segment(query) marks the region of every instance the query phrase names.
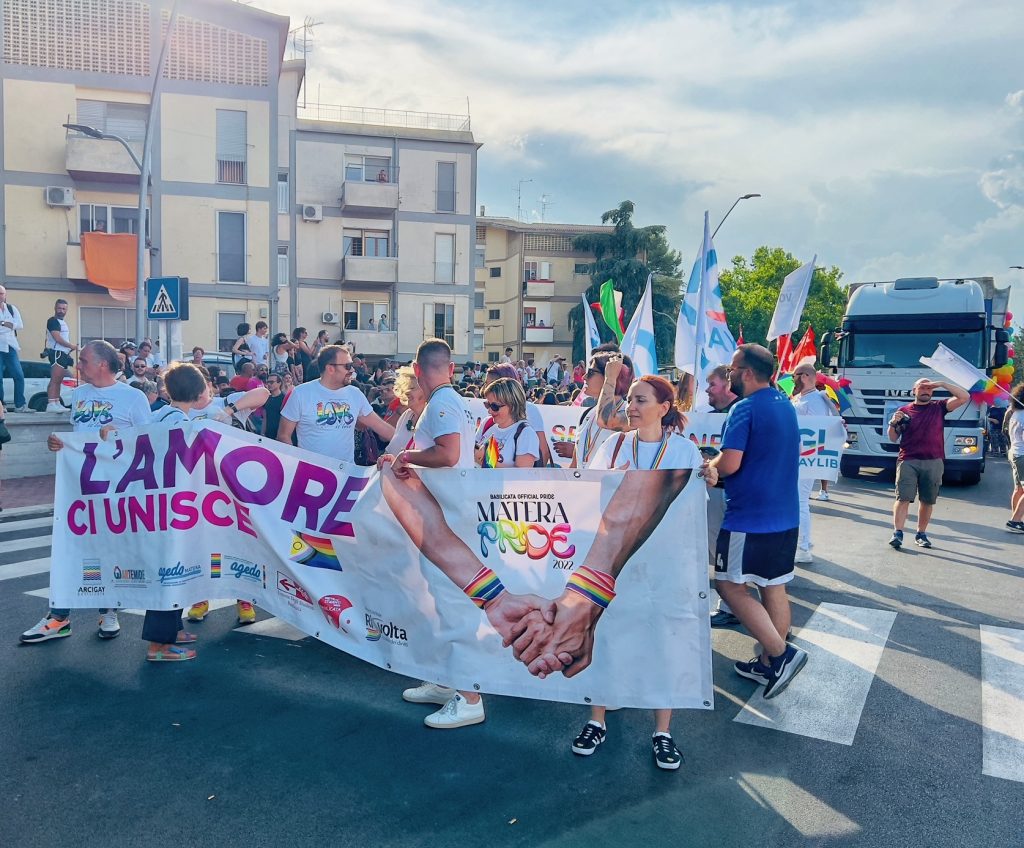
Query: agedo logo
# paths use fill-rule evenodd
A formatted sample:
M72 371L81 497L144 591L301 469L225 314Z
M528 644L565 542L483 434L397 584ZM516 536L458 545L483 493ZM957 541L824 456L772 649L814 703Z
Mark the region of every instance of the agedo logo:
M551 555L555 558L554 568L571 568L575 546L569 542L569 535L572 531L564 506L548 494L495 494L487 504L477 502L479 523L477 528L482 556L486 559L493 545L502 555L509 549L519 555L526 554L530 559L539 560Z
M159 581L161 585L180 585L198 577L203 573L203 567L200 565L185 567L179 560L174 567L160 567L158 571Z
M231 558L229 566L229 570L235 578L260 583L264 579L262 566L248 561L237 558Z

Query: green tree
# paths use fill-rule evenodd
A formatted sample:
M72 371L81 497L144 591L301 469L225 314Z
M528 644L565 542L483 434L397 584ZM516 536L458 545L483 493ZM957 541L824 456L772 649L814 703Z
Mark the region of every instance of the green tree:
M744 256L733 257L731 268L720 272L720 283L727 320L734 336L738 337L741 324L745 341L764 343L778 297L785 277L803 263L782 248L762 246L757 249L749 263ZM846 302L846 289L839 284L842 274L837 266L829 268L816 267L798 330L793 336L794 343L802 336L808 325L813 325L817 338L840 325Z
M587 233L574 238L574 248L579 251L593 253L596 259L591 267L591 283L586 292L586 299L589 304L598 301L600 285L612 278L616 289L623 293L622 304L627 323L643 294L648 276L652 271L655 275L652 290L656 343L659 363L670 364L673 358L675 323L681 297L680 255L668 245L663 224L637 228L631 223L635 204L627 200L602 215L601 222L615 227L611 233ZM582 302L569 312L569 326L573 333L573 361L583 360L585 354L585 323ZM599 316L594 316L603 342L615 339Z

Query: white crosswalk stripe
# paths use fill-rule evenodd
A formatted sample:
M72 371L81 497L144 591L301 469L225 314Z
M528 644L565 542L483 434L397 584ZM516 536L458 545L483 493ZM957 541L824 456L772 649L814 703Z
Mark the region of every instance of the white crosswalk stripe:
M990 626L980 626L982 667L983 774L1024 783L1024 630Z

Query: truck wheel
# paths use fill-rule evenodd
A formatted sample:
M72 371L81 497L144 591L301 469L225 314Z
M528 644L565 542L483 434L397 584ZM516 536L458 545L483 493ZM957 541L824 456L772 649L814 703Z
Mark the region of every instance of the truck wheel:
M860 469L859 465L844 458L842 458L840 462L840 473L843 478L852 479L858 478Z

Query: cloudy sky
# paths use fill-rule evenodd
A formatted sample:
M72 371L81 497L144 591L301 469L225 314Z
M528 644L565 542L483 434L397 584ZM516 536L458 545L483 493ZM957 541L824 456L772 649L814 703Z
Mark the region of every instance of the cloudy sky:
M764 196L740 203L715 241L720 256L750 255L759 244L781 245L798 257L841 267L848 282L916 275L991 275L1000 286L1014 283L1013 308L1024 319L1024 273L1007 268L1024 262L1024 19L1020 0L808 0L804 2L613 2L602 0L440 2L436 0L389 0L374 5L338 0L255 0L254 6L290 16L296 26L308 15L319 22L307 63L308 97L327 103L465 114L468 100L474 135L481 143L477 197L491 215L515 215L517 182L523 178L523 218L540 219L542 194L551 199L545 220L588 224L625 198L636 202L638 224L664 223L688 266L697 250L705 208L715 225L738 195L756 191Z

